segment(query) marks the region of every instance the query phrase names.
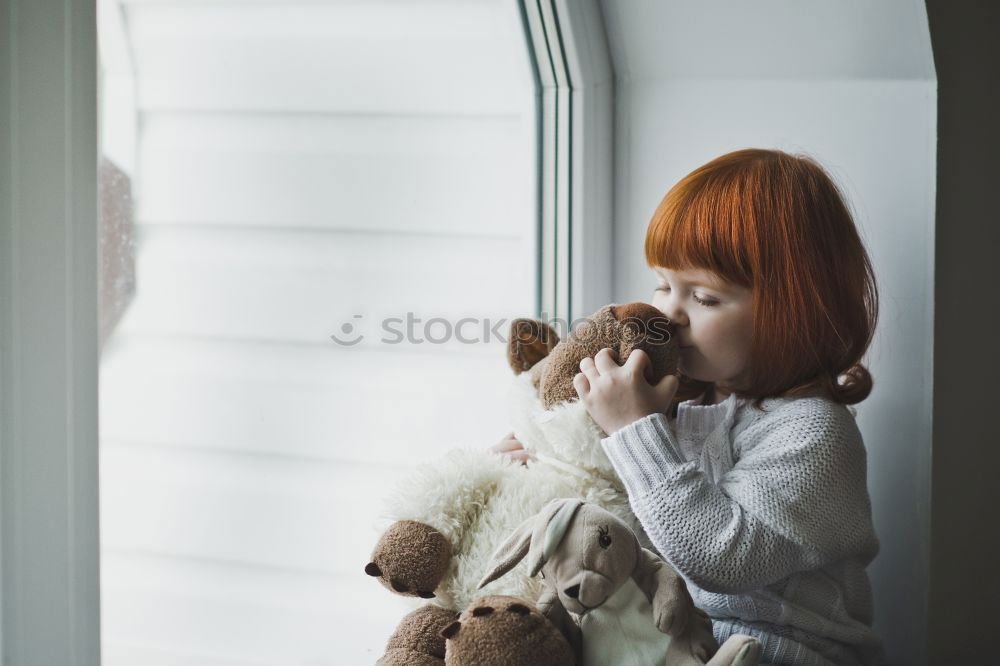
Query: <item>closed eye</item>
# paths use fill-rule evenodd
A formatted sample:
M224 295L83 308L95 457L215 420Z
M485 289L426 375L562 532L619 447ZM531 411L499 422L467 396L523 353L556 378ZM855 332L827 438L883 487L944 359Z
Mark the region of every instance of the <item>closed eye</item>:
M693 295L694 300L700 304L707 307L713 307L719 304L715 301L705 301L699 298L695 295Z
M717 301L708 301L704 300L693 294L693 299L701 305L707 307L713 307L719 304ZM669 286L663 285L658 285L656 288L657 291L662 291L666 292L670 290Z

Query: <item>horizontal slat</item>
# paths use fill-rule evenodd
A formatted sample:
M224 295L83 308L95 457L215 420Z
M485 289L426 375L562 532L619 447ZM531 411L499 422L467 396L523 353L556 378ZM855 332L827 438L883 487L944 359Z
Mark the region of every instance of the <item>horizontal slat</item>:
M105 666L131 666L138 664L157 666L250 666L300 664L321 665L372 664L382 654L387 638L414 602L391 594L363 575L346 577L296 574L262 568L129 554L107 549L102 554L102 626L114 628L114 636L105 636L102 659Z
M270 5L129 5L126 12L136 64L140 109L290 109L374 113L519 113L531 91L529 58L514 2L380 1L335 4L277 3Z
M328 2L125 0L139 107L137 163L137 293L122 324L103 352L100 379L103 663L202 666L374 663L399 620L417 602L392 595L361 572L378 534L384 497L411 468L456 446L487 447L507 431L505 396L511 377L502 344L394 345L379 343L383 316L507 318L530 314L535 281L535 148L532 77L515 3L467 0ZM350 322L366 337L357 347L338 346L328 337Z
M234 452L269 453L308 458L405 465L433 457L454 446L488 446L508 431L506 395L512 376L500 348L494 353L469 355L456 359L443 354L336 347L270 345L155 338L120 338L105 350L100 373L100 427L102 440L131 441L214 449Z
M347 342L363 335L361 346L380 345L382 340L399 339L391 331L403 330L403 324L382 321L387 317L407 318L408 311L424 323L413 323L414 339L444 339L448 325L454 327L461 317L475 317L484 322L530 314L532 275L524 239L399 235L344 232L139 228L135 299L120 325L119 333L151 333L329 344L334 333ZM469 351L472 346L453 338L447 343L457 351ZM473 325L464 324L465 340L482 340L487 336L472 334ZM442 316L450 321L425 327L427 320Z
M182 112L144 112L143 117L143 147L159 150L194 150L236 153L343 154L347 156L362 152L411 156L423 154L457 156L473 154L516 155L517 149L511 142L524 141L533 146L533 137L524 134L526 124L533 121L518 114L458 117L435 115L410 116L325 113L265 113L243 112L188 113Z
M147 644L136 644L120 641L114 638L107 638L102 641L101 663L105 666L133 666L137 664L144 666L283 666L285 661L261 660L257 656L240 658L228 656L193 652L184 646L154 646ZM131 608L135 608L135 602L127 601Z
M382 517L385 495L409 470L404 467L386 467L290 459L277 456L235 455L205 450L123 444L103 440L101 455L102 493L101 502L102 543L107 548L165 554L289 570L363 576L362 569L387 520Z
M218 224L400 231L428 231L469 234L526 236L533 234L534 125L529 116L463 119L315 115L300 117L281 115L213 114L205 117L186 114L147 114L144 118L140 147L141 194L138 198L138 219L152 223Z

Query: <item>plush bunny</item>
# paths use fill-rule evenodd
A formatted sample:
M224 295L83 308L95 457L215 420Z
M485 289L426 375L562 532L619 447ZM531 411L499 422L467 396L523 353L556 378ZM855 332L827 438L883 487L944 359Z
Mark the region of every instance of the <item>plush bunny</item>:
M713 636L711 619L694 605L682 577L654 553L642 547L632 530L621 520L601 507L573 498L552 500L541 512L522 523L498 549L480 587L500 577L527 556L531 576L541 572L546 588L536 605L568 637L582 666L617 664L685 666L707 664L711 666L753 666L758 663L761 646L757 639L742 635L731 636L719 650ZM575 624L566 611L579 618Z
M433 599L433 603L456 613L466 608L481 593L476 586L490 557L509 532L556 497L576 497L604 507L633 528L644 544L652 547L630 508L624 487L599 444L606 435L592 420L571 384L582 359L610 346L622 364L634 349L643 349L651 360L650 382L675 372L678 354L671 323L655 308L643 303L603 306L563 340L545 323L522 318L512 323L507 359L515 374L507 404L514 434L533 457L526 467L482 448L454 450L434 462L420 466L397 487L387 502L386 517L394 522L383 532L364 571L390 590L403 595ZM485 593L518 596L534 602L543 590L541 582L517 570L491 586Z

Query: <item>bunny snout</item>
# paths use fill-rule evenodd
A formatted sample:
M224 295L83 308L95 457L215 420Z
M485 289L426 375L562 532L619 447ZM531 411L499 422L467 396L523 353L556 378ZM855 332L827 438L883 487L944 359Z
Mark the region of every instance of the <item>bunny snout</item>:
M613 582L605 576L591 571L584 571L563 582L559 591L564 606L573 613L581 614L604 603L614 590Z

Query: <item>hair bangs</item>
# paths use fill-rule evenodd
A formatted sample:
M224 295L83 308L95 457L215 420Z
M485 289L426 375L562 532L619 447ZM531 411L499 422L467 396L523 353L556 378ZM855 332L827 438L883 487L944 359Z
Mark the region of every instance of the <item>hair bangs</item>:
M753 282L753 272L747 260L746 248L756 246L755 240L747 237L747 231L754 227L747 221L756 221L752 204L744 195L738 172L731 170L721 173L694 171L669 191L653 214L645 240L645 255L648 266L683 270L690 269L708 270L735 284L751 288Z

